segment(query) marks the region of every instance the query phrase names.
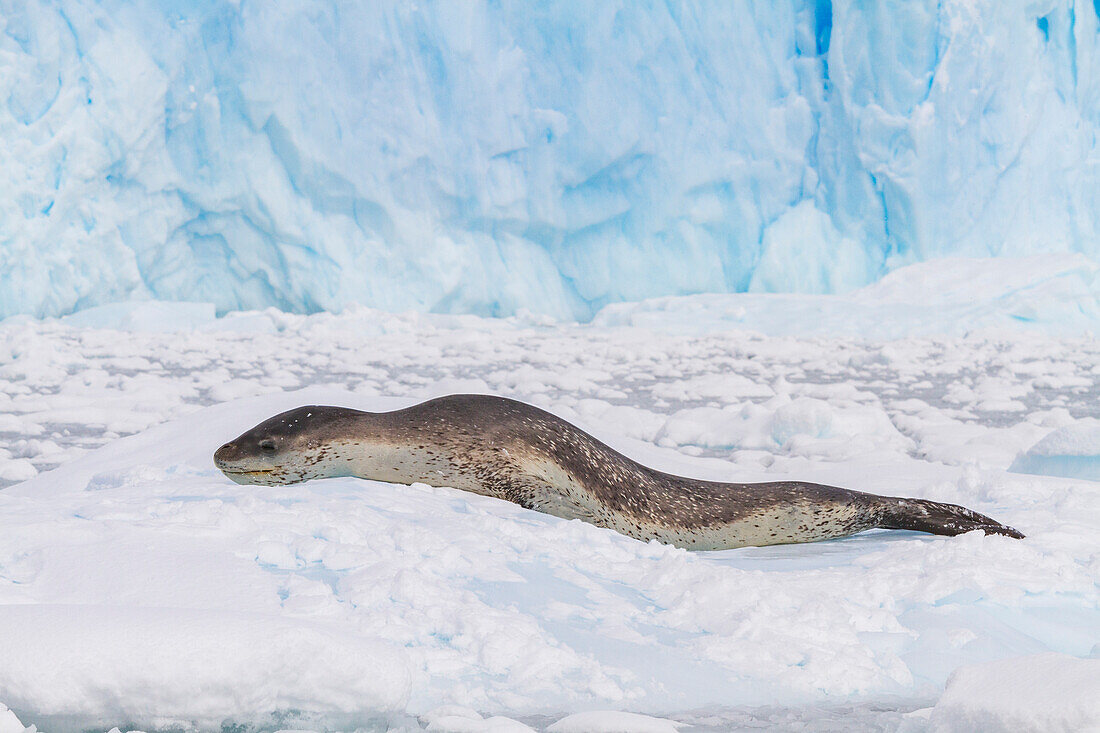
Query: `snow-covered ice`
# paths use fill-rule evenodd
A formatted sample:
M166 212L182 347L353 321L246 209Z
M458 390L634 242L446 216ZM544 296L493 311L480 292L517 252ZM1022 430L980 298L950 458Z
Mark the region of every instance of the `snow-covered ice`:
M276 306L289 311L336 310L352 302L392 310L510 314L522 309L583 320L608 303L665 295L728 291L845 292L901 266L947 256L981 257L1074 252L1100 259L1100 22L1096 0L948 0L874 5L838 0L703 3L558 2L533 10L527 3L342 0L155 2L3 0L0 11L0 314L55 315L128 298L210 301L221 311Z
M13 709L0 722L64 731L116 725L210 727L227 720L260 728L425 727L436 730L543 730L576 713L635 712L711 731L769 723L773 728L955 730L965 721L1094 721L1094 708L1074 707L1076 718L1058 718L1059 700L1021 694L1014 709L996 695L964 692L1026 682L1037 658L1070 689L1100 690L1092 669L1100 625L1100 495L1094 480L1008 470L1031 447L1087 433L1099 415L1100 349L1084 317L1061 331L995 312L1012 298L977 293L969 306L906 335L912 294L897 297L893 331L884 305L880 336L828 335L824 326L857 311L858 297L727 295L615 306L589 324L560 323L535 315L501 319L351 309L340 315L293 316L272 310L214 318L210 309L166 306L152 319L141 304L87 312L102 321L11 319L0 323L0 474L8 477L0 502L0 699ZM384 410L456 390L490 392L528 400L579 424L620 450L662 470L720 480L801 479L961 503L1022 529L1028 539L876 532L824 543L692 554L455 490L340 479L277 487L237 486L215 471L209 457L220 443L280 409L321 402ZM1033 281L994 278L1019 293ZM788 324L769 336L754 324ZM817 321L791 313L816 308Z

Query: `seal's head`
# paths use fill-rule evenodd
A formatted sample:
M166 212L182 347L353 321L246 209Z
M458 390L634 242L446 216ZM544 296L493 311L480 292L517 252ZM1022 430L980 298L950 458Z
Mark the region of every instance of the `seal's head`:
M338 407L320 406L304 406L282 413L264 421L218 449L214 455L214 464L233 481L242 484L278 485L346 474L341 460L337 460L334 446L339 445L348 425L355 420L356 411Z

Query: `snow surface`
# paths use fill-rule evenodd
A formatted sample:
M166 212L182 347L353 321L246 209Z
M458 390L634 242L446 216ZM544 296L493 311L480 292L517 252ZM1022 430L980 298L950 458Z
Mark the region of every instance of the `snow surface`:
M509 314L524 309L563 318L588 318L606 303L663 295L731 291L845 292L900 266L945 256L983 257L1076 252L1100 260L1100 30L1096 0L953 0L865 5L844 0L712 3L681 8L628 2L558 3L533 10L526 2L259 2L129 3L118 0L1 1L0 21L0 314L57 315L118 300L154 298L215 303L218 311L275 306L288 311L336 310L352 302L393 310Z
M209 307L115 306L63 320L8 319L0 324L0 472L14 476L0 496L0 698L24 722L50 731L238 723L262 729L380 727L466 731L542 730L575 713L623 710L691 724L698 732L768 724L775 730L948 730L966 715L1001 721L1058 721L1059 699L1020 695L1017 708L979 690L1026 685L1035 654L1066 687L1100 693L1100 681L1081 659L1095 654L1100 617L1100 495L1093 480L1009 472L1017 456L1051 435L1087 429L1099 415L1100 347L1082 318L1064 333L996 312L1019 301L976 288L971 305L906 336L914 294L897 293L894 332L882 305L882 337L823 335L824 326L858 312L859 297L737 295L696 297L617 307L586 326L531 316L497 319L352 309L341 315L294 316L271 310L213 318ZM454 490L337 478L283 487L236 486L213 468L210 455L221 442L279 410L316 401L385 410L456 390L490 392L525 399L573 420L618 449L659 469L716 480L800 479L961 503L1022 529L1028 539L874 532L832 542L693 554ZM1029 264L1021 277L991 277L1018 293L1039 282L1073 294L1075 278L1053 278ZM788 325L772 336L748 329L753 323Z

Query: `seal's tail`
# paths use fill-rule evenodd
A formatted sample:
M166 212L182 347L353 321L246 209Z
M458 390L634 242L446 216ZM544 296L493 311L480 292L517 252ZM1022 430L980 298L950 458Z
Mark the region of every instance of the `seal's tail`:
M896 529L926 532L934 534L952 536L975 530L983 530L987 535L996 534L1021 539L1024 535L1012 527L1002 524L991 518L961 506L921 499L893 498L885 498L883 504L883 515L879 527L887 529Z

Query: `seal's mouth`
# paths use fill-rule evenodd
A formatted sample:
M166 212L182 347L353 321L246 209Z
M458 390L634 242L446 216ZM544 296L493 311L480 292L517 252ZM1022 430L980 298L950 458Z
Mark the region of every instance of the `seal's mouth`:
M258 475L264 475L274 473L274 469L243 470L238 470L222 468L221 470L224 474L229 475L251 476Z
M287 483L285 476L281 471L274 468L268 469L259 469L223 468L219 467L225 477L236 484L249 485L277 485Z

